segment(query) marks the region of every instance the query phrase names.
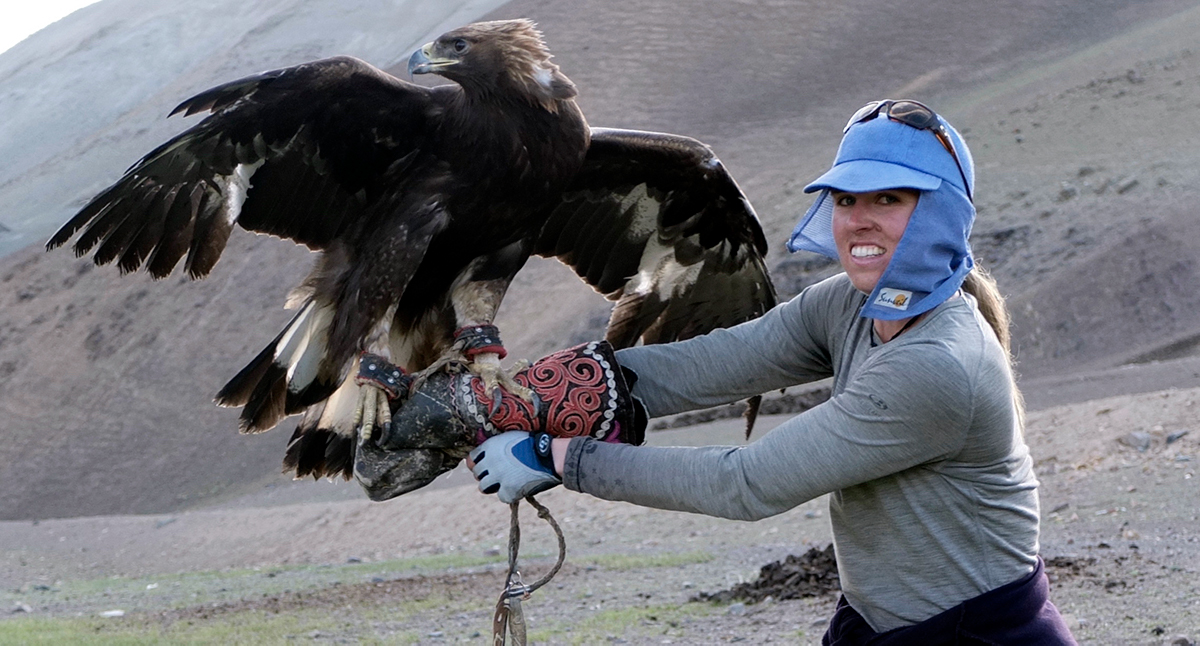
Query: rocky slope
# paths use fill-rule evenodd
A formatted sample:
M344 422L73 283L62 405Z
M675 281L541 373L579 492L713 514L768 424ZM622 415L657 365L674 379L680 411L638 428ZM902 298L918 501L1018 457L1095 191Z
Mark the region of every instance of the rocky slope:
M234 434L235 412L212 408L209 397L286 322L282 298L308 267L309 253L279 240L238 234L210 279L194 284L178 276L156 283L32 246L142 153L190 122L160 118L179 100L214 83L258 70L334 53L353 53L388 67L442 28L480 17L530 17L540 22L558 61L581 88L581 102L594 125L669 130L711 142L755 203L773 245L770 260L782 293L791 293L832 269L813 257L784 257L781 241L809 200L799 189L828 164L846 116L871 97L906 95L929 101L965 131L979 167L977 248L1014 299L1022 373L1031 378L1189 353L1195 337L1195 249L1190 245L1199 147L1189 116L1199 100L1200 59L1190 51L1200 9L1182 0L991 3L930 2L918 13L881 0L693 3L531 1L509 3L220 3L208 6L108 0L56 24L0 57L0 224L0 245L11 252L0 264L0 519L169 511L236 494L274 477L290 427L248 439ZM562 268L541 261L520 275L499 321L516 356L529 356L600 333L608 308Z

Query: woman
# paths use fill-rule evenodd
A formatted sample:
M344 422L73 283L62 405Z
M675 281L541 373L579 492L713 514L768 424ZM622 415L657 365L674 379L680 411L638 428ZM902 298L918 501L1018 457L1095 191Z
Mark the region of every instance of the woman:
M970 153L958 133L926 106L912 101L880 101L865 106L849 121L833 167L804 190L821 194L796 228L788 246L837 257L845 272L809 288L757 320L680 343L633 348L616 353L617 361L637 377L632 392L652 417L716 405L832 375L832 399L785 422L758 441L744 447L655 448L606 443L587 438L553 439L510 431L488 439L471 454L481 490L510 501L563 481L569 489L652 507L749 520L775 515L830 492L830 515L843 594L824 643L975 643L1075 643L1047 595L1048 586L1038 554L1039 510L1032 462L1022 438L1022 403L1011 374L1006 311L993 281L973 264L967 240L975 214L972 199L974 175Z

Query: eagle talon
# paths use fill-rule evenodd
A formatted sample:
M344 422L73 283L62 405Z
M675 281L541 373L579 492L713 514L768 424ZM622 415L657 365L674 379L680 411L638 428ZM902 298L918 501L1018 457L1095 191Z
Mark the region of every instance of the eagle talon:
M533 403L533 391L515 380L515 375L521 370L528 366L528 361L520 362L506 370L500 364L499 355L492 353L483 353L475 356L467 366L470 371L481 379L484 392L491 394L493 407L498 406L502 389L527 402Z
M360 446L370 441L374 438L376 428L385 429L391 422L391 415L389 399L386 391L370 383L360 384L359 398L353 420L353 426L358 429L358 442Z

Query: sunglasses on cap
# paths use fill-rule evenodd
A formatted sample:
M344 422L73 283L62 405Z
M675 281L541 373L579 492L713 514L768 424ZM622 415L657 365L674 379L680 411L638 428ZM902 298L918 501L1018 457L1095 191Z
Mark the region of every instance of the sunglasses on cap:
M872 101L858 110L849 120L843 130L844 135L853 125L871 120L881 115L898 122L920 130L927 130L933 133L938 140L953 158L961 177L969 200L973 202L972 192L961 162L947 128L933 110L922 103L912 100L888 100Z

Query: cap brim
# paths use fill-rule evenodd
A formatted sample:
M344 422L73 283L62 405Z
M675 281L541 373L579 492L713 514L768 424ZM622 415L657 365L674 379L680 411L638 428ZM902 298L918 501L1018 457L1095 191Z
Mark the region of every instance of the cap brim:
M906 166L881 161L860 159L845 162L838 164L804 188L805 193L828 189L853 193L860 193L898 188L908 188L926 191L938 190L942 182L942 178L915 170Z

